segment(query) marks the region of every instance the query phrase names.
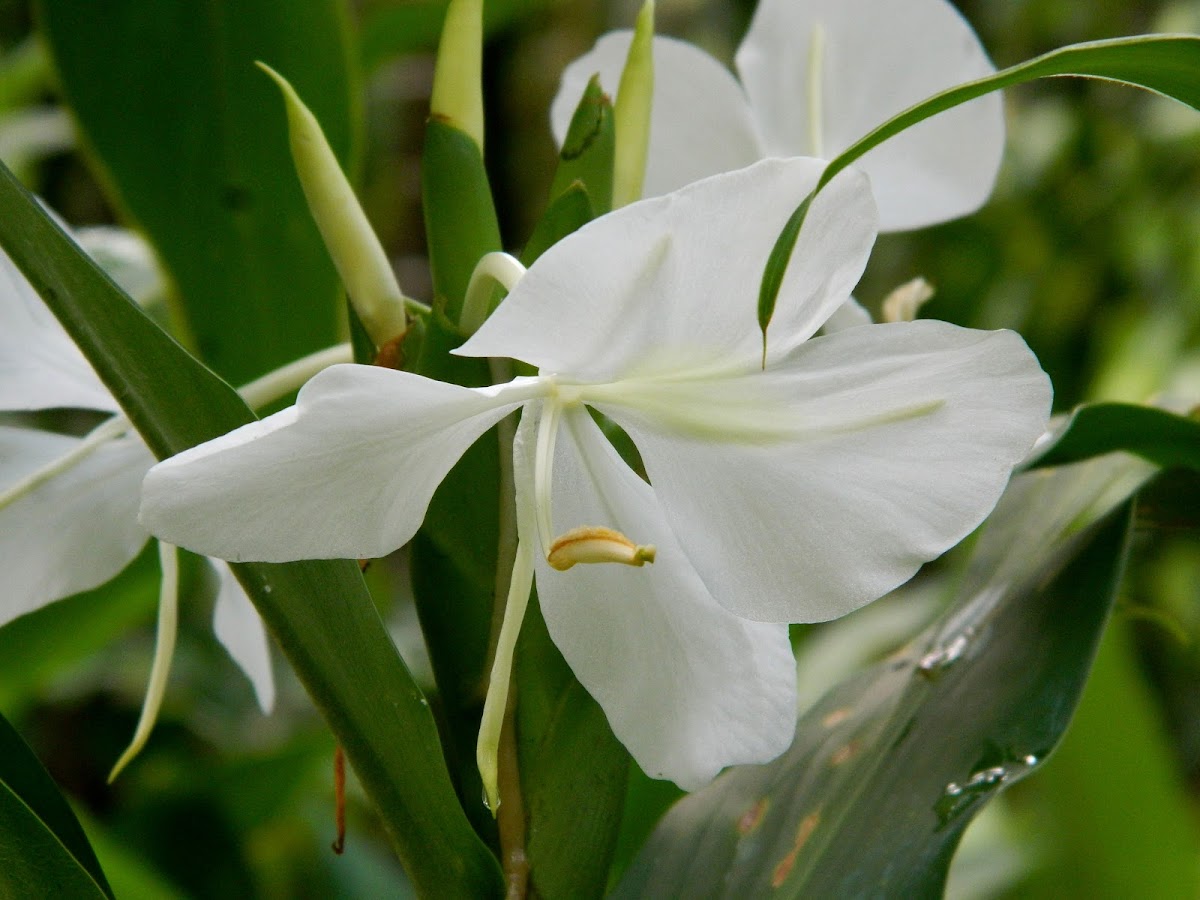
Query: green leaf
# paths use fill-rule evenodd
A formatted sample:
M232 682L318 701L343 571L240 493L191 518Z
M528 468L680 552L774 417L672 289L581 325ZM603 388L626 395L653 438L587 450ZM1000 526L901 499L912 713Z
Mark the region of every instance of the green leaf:
M482 803L483 789L475 761L475 746L487 681L488 652L495 600L499 507L499 448L496 429L491 429L468 449L435 491L420 531L410 545L414 599L438 689L446 728L446 749L449 766L462 803L479 834L494 835L494 821ZM427 377L472 386L491 383L486 360L453 356L448 353L463 340L433 316L427 326L417 370Z
M1052 444L1029 463L1029 467L1057 466L1116 451L1131 452L1163 468L1177 466L1200 469L1200 421L1153 407L1122 403L1096 403L1083 405L1074 410Z
M766 263L759 299L758 318L765 345L767 327L773 314L783 276L811 200L836 175L889 138L934 115L997 90L1045 77L1074 76L1114 81L1153 91L1200 110L1200 37L1188 35L1145 35L1077 44L1061 48L970 83L950 88L896 115L851 145L828 164L811 196L800 205L779 236Z
M473 833L452 790L429 706L398 654L367 593L356 563L343 560L278 564L244 563L232 567L347 753L416 886L443 896L491 896L501 888L496 860ZM65 327L159 458L222 434L254 418L237 394L158 329L72 242L4 168L0 166L0 243Z
M536 226L521 255L521 262L528 267L544 252L564 237L591 221L596 216L592 202L584 183L577 181L567 187L550 205Z
M1176 749L1161 718L1160 699L1147 682L1127 622L1117 618L1105 635L1086 689L1065 741L1040 774L1027 800L1036 814L1029 822L1043 861L1034 882L1046 890L1023 895L1083 900L1164 900L1198 896L1200 873L1196 863L1200 842L1189 790L1182 775Z
M615 151L615 128L613 106L610 98L602 91L598 74L590 80L573 115L560 154L560 159L550 191L552 205L575 183L582 183L590 199L596 216L611 211L612 203Z
M13 899L37 897L98 897L112 900L114 896L80 824L47 772L8 721L0 715L0 861L0 897Z
M1130 517L1128 505L1083 533L1078 529L1136 489L1151 467L1120 457L1016 478L979 543L952 609L900 653L836 687L799 721L794 746L775 763L732 769L704 789L680 801L663 820L621 884L617 896L776 897L941 896L949 861L968 822L992 795L1035 769L1060 739L1082 689L1121 574Z
M576 679L552 641L534 596L528 608L517 647L515 669L516 717L519 767L528 824L528 853L532 891L538 897L601 897L616 848L622 818L629 765L629 754L613 735L602 710Z
M93 159L123 212L145 229L179 288L182 319L202 356L224 376L238 384L338 340L342 291L292 168L284 111L274 86L252 63L260 58L289 78L315 112L344 167L350 159L357 100L345 11L336 0L209 0L133 0L121 3L75 3L68 0L39 0L41 30L54 58L63 92L76 116Z
M449 321L457 323L468 283L478 261L484 254L502 249L494 203L479 147L468 134L436 118L431 118L427 123L421 170L423 205L430 262L435 292Z
M400 2L380 3L364 15L360 30L360 54L364 70L370 72L380 65L396 57L419 52L433 52L437 46L449 0L404 0ZM484 22L485 36L489 36L550 5L551 0L489 0L484 5Z

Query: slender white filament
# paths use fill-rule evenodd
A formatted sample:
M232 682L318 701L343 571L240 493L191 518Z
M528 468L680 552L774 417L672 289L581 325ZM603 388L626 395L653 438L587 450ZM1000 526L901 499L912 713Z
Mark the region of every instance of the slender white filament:
M26 476L0 493L0 509L3 509L57 476L66 472L85 459L102 445L127 433L131 426L125 416L117 415L104 421L89 433L69 451Z
M558 428L561 416L561 407L556 397L551 396L544 404L541 417L539 421L534 464L534 498L536 519L543 555L549 557L555 535L553 528L552 505L552 484L553 466Z
M333 346L304 357L263 376L240 389L239 393L250 407L259 408L283 397L299 388L314 375L333 364L353 362L353 352L349 343ZM124 415L115 415L101 423L68 451L0 492L0 509L7 507L54 478L69 471L106 443L124 436L132 427L130 422Z
M498 772L498 751L508 700L515 647L527 606L533 582L534 564L532 551L518 538L505 611L493 661L477 742L477 762L484 788L484 801L495 816L499 805Z
M353 362L353 350L348 342L321 350L290 363L251 382L239 389L239 393L248 406L257 409L277 400L296 390L323 369L335 364Z
M166 687L175 648L178 622L178 553L175 546L158 541L159 558L162 573L155 650L146 694L140 716L131 743L112 768L108 780L110 784L144 746L156 722Z

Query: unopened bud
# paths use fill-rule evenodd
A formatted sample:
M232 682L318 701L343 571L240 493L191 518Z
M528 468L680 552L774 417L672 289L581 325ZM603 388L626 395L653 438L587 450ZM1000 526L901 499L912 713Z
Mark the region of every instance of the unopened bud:
M614 109L616 140L614 166L613 205L614 209L641 199L649 148L654 85L653 41L654 37L654 0L646 0L637 18L633 37L619 83Z
M287 80L262 62L258 66L277 83L285 100L291 153L308 205L357 315L375 345L380 347L406 331L404 297L386 254L369 223L318 122Z
M564 571L579 563L619 563L637 567L654 562L656 554L655 545L636 545L620 532L600 526L585 526L570 530L554 541L547 556L548 563L557 570Z
M437 56L430 106L431 114L439 117L470 136L482 154L484 143L484 118L482 84L483 0L451 0L447 8Z

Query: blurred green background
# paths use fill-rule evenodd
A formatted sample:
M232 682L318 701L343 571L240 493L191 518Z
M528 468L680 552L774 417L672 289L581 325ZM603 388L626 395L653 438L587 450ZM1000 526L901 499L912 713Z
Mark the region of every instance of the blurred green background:
M210 635L210 587L193 571L176 660L159 725L146 751L111 788L104 777L133 731L151 655L157 575L152 554L144 554L112 587L56 604L0 630L0 711L14 722L76 804L119 895L135 897L405 897L402 877L361 796L352 790L347 854L333 856L332 739L281 663L279 706L270 718L259 715L248 686ZM1192 408L1200 391L1200 114L1121 86L1065 80L1030 85L1008 93L1009 144L1000 183L989 206L972 218L913 234L882 237L857 296L872 308L895 286L921 274L938 290L923 314L975 327L1016 329L1024 335L1054 380L1057 412L1084 400L1145 400L1160 391ZM1200 542L1193 522L1161 521L1151 497L1143 507L1134 558L1096 675L1064 747L1046 768L1004 796L1002 808L977 827L952 890L959 897L1177 897L1155 872L1198 870L1194 800L1200 784ZM560 69L607 29L631 24L637 4L620 0L487 0L489 34L485 64L489 164L506 246L520 248L543 209L556 157L546 115ZM419 192L420 145L443 3L432 0L360 0L351 10L363 101L361 197L410 295L429 299ZM0 2L0 156L75 226L117 221L117 214L75 141L27 2ZM975 2L958 3L999 67L1065 44L1147 31L1200 31L1200 2ZM659 0L658 29L693 41L729 61L754 4L729 0ZM422 650L399 561L370 573L408 663L420 671ZM849 638L841 663L901 644L921 624L919 608L879 639L854 617L831 627ZM630 819L650 814L668 791L635 779ZM1197 492L1194 481L1180 480L1164 490ZM816 628L803 637L802 652L823 639Z

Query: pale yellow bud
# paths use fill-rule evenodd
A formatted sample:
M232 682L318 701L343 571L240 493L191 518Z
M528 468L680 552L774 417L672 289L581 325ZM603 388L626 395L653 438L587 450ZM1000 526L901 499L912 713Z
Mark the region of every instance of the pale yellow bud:
M654 81L653 52L654 22L654 0L646 0L637 18L634 34L622 73L614 106L615 146L613 190L613 209L618 208L641 198L649 148Z
M316 118L299 97L288 81L264 63L258 62L258 66L276 82L283 94L287 113L290 147L295 167L311 212L357 315L374 343L381 347L406 331L404 297L386 254L369 223Z
M482 84L483 0L451 0L448 6L438 50L430 106L431 115L441 118L472 138L482 154L484 145L484 117Z

